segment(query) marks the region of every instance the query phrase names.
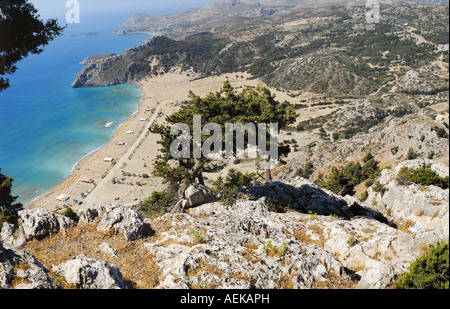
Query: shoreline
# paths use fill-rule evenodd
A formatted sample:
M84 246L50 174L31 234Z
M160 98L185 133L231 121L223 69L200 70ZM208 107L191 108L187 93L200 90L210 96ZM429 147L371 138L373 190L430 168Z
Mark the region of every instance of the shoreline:
M118 125L113 131L108 141L104 144L93 150L84 156L73 165L70 171L66 177L61 181L50 189L38 196L33 199L25 205L24 204L24 209L43 208L38 206L43 206L45 200L54 195L58 191L62 191L65 184L72 179L77 176L79 171L103 149L115 141L119 137L118 135L122 127L133 118L133 115L136 115L144 102L144 93L141 85L137 84L140 88L141 95L137 106L136 110L129 115L126 120Z
M178 68L168 73L155 77L147 77L135 85L140 86L142 95L136 111L130 115L128 119L118 126L108 142L95 151L87 155L74 165L73 172L60 183L37 198L25 208L42 208L52 211L57 209L62 211L66 206L78 211L99 206L117 203L129 206L135 205L148 199L152 192L166 190L162 179L152 175L153 162L158 154L160 136L153 134L149 131L150 126L156 123L163 123L166 117L182 107L182 102L188 99L189 90L199 96L205 96L212 92L220 90L227 79L237 91L246 86L267 86L258 79L254 79L250 74L241 72L201 78L191 71L183 72ZM237 166L230 162L224 172L233 166L243 171L254 171L254 161L246 160ZM293 100L285 92L269 89L276 95L278 100ZM207 184L213 181L221 174L208 174ZM63 194L71 199L67 201L59 201L55 198ZM105 162L104 158L113 158L115 162ZM91 183L84 182L85 179L93 179Z

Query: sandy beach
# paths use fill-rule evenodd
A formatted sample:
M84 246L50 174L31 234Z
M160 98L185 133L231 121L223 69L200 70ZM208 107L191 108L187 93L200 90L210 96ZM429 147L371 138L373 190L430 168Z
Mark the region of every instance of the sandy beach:
M252 86L265 85L257 79L252 79L248 73L236 73L199 79L191 72L182 73L178 70L174 70L166 74L156 77L149 78L139 83L142 91L142 98L138 110L124 123L120 126L107 144L84 158L75 166L71 174L61 183L27 205L27 208L42 208L50 210L62 210L68 207L78 210L114 203L119 203L132 206L147 199L153 191L160 191L165 189L162 179L152 176L152 165L158 153L158 143L159 135L150 133L149 128L155 123L162 123L166 117L178 109L183 101L187 99L191 89L196 95L204 96L211 92L219 90L227 79L238 91L245 86ZM301 147L310 143L317 138L309 133L295 132L287 136L280 135L280 139L295 138ZM232 162L221 172L225 175L230 168L235 167L242 171L255 172L255 162L251 160L244 160L236 167ZM303 94L294 99L286 93L271 89L276 95L278 101L282 102L286 100L292 103L297 103L302 99L309 98L311 94ZM331 110L308 110L298 121L323 113L329 113ZM207 184L213 182L220 174L211 174L206 177Z

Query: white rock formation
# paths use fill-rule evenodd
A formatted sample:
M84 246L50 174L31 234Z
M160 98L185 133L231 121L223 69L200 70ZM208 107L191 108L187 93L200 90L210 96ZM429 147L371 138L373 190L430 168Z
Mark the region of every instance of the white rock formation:
M64 277L67 282L83 289L127 289L128 285L124 279L119 269L114 265L110 265L104 261L88 258L84 255L80 255L73 259L52 268L52 271L59 275Z
M65 231L71 226L75 225L75 222L68 218L64 216L57 214L51 212L43 209L34 209L30 210L24 210L19 212L19 216L22 221L22 226L25 236L27 240L34 239L42 239L60 231Z

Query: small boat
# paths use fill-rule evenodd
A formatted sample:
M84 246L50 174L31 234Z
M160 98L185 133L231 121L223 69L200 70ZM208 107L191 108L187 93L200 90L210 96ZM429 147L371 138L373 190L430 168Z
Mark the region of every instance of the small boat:
M109 122L104 126L107 128L111 127L114 122Z

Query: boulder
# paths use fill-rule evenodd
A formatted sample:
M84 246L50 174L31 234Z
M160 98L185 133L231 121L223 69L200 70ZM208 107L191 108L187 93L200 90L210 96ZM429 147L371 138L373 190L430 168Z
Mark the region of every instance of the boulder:
M67 231L68 227L76 225L74 221L64 216L57 214L51 212L43 209L33 209L31 210L24 210L19 212L19 216L22 221L22 226L24 233L25 238L28 240L34 239L41 240L55 233L62 231Z
M12 246L15 240L13 235L15 231L14 227L13 225L8 223L9 222L5 222L1 230L0 239L3 243L4 245L8 246Z
M398 278L404 271L399 269L394 266L388 261L382 261L370 260L366 265L363 271L360 272L361 279L358 284L357 289L382 289L390 286L395 283Z
M191 184L185 191L184 196L185 194L185 200L188 201L184 203L183 207L184 209L189 208L196 207L204 204L216 202L217 200L216 196L207 188L204 186L200 184Z
M88 258L82 254L73 259L52 268L53 272L60 276L63 276L68 283L83 289L128 289L129 285L124 279L119 269L115 265L111 265L104 261Z
M126 240L133 241L138 239L142 237L144 233L144 222L140 215L135 211L128 207L120 205L110 205L105 207L100 222L98 223L97 230L100 231L107 231L112 229L118 234L122 234Z
M105 207L101 206L98 206L100 207L86 209L84 212L80 214L80 222L86 223L88 224L96 222L100 220L104 211L105 211Z

